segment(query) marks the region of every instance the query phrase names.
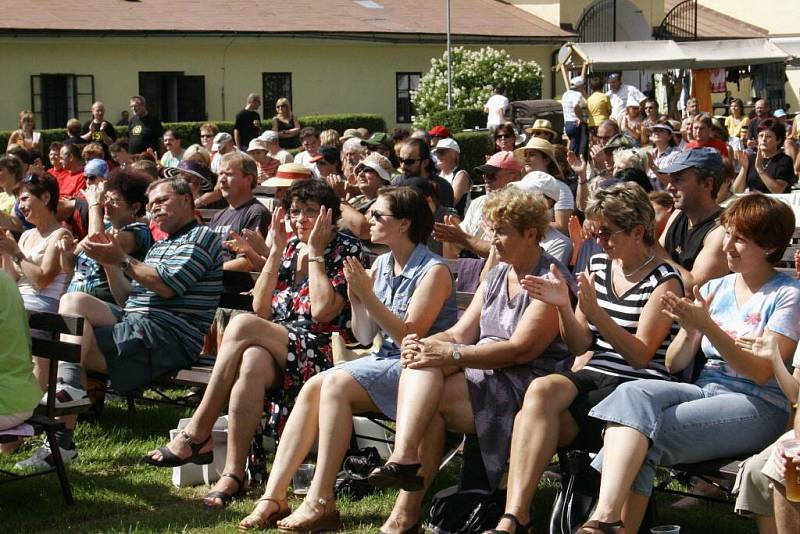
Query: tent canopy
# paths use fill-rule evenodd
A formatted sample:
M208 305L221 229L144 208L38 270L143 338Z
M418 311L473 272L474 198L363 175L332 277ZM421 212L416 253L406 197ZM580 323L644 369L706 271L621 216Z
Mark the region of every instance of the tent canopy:
M599 71L622 70L659 70L671 68L718 68L734 66L784 62L793 56L800 57L800 50L796 54L786 51L769 40L763 38L732 40L677 42L669 40L660 40L594 43L566 43L559 52L559 62L557 69L574 71L585 65ZM796 45L800 49L800 43Z
M800 66L800 37L785 37L783 38L775 38L771 39L772 43L778 46L782 50L793 57L790 64Z

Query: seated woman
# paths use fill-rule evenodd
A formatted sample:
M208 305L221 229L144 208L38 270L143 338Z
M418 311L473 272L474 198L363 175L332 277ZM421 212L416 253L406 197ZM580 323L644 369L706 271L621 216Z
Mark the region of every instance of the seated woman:
M64 237L71 239L70 232L62 227L56 216L59 194L58 184L52 176L46 174L41 177L33 175L24 178L16 187L20 211L32 228L22 233L17 244L10 232L0 233L0 265L16 281L26 309L38 311L57 312L60 298L66 287L67 277L61 268L57 243ZM46 386L48 364L49 360L36 360L35 364L35 373L42 387Z
M149 178L141 174L123 169L116 169L102 186L89 186L84 193L89 206L89 234L101 233L112 230L117 230L117 240L127 254L142 261L152 243L152 236L149 226L140 219L145 213L147 202L146 190L150 182ZM61 254L61 263L63 271L74 274L66 292L78 291L90 294L107 302L115 302L103 267L86 255L80 244L76 245L71 236L64 236L58 243Z
M442 452L446 428L461 433L477 433L482 457L492 490L499 484L509 453L508 437L512 429L513 415L520 406L523 393L532 379L567 367L569 363L566 347L559 337L556 307L530 297L521 286L521 279L530 274L543 276L555 270L569 278L566 268L542 250L538 243L548 225L547 207L541 196L510 187L491 194L485 205L484 215L491 229L492 241L502 262L488 273L469 306L456 325L444 332L425 338L412 334L403 339L401 361L404 367L399 386L395 448L387 464L370 473L370 482L378 486L403 488L391 514L381 528L382 532L417 532L414 526L420 521L423 489L433 481Z
M371 235L371 225L368 216L368 211L378 198L378 191L383 187L389 184L392 170L390 160L374 151L355 166L356 184L360 194L346 201L342 200L342 224L344 228L350 231L356 236L363 240L369 240Z
M567 286L560 274L527 277L521 282L531 297L557 307L561 333L571 353L581 355L589 351L591 358L580 370L553 374L536 380L528 387L522 408L514 420L505 513L497 528L505 532L522 532L529 519L531 504L539 482L558 447L570 446L596 450L600 448L602 424L588 416L589 410L622 383L630 381L669 380L669 375L664 362L667 346L678 329L671 319L660 312L660 297L668 291L681 295L682 285L678 273L668 263L659 263L654 252L654 212L646 193L638 185L627 183L594 192L585 214L594 226L594 236L606 252L591 257L588 270L579 274L578 306L573 310Z
M302 389L279 444L265 492L253 513L240 523L241 530L269 526L288 513L286 491L294 472L306 456L318 435L317 462L313 480L303 504L294 514L277 522L281 530L296 531L339 528L341 524L332 498L335 479L349 444L353 412L380 412L391 418L396 418L397 389L401 373L399 341L409 334L425 335L438 333L452 326L457 316L451 274L441 258L430 252L423 242L433 227L432 215L422 195L412 187L382 188L369 216L372 241L388 246L391 252L378 257L369 275L355 259L348 259L345 266L349 296L353 310L353 329L361 344L370 344L377 333L381 335L381 347L372 355L346 363L311 379Z
M339 199L327 183L316 180L304 180L289 188L283 200L283 206L273 213L268 239L271 244L269 255L254 288L254 314L241 314L233 317L226 329L206 391L200 404L186 428L167 445L147 454L142 460L152 465L170 467L189 463L211 463L214 446L210 439L212 427L226 405L229 417L227 457L224 474L204 502L207 506L222 507L243 488L246 455L262 414L266 391L271 417L270 426L280 434L302 385L313 376L332 366L331 335L338 332L347 343L351 338L349 324L351 315L344 269L346 257L362 258L362 247L358 240L338 232L335 225L339 215ZM295 237L288 238L285 223L287 212Z
M598 456L594 465L602 468L600 499L592 518L579 532L589 534L600 532L637 532L649 498L657 465L673 465L743 455L759 451L782 433L790 411L790 403L774 379L773 363L754 354L746 339L762 332L776 340L784 365L794 352L800 333L800 282L775 270L794 232L795 222L791 208L782 202L758 193L739 198L722 213L721 222L726 231L723 246L732 274L711 281L695 292L694 301L668 292L660 300L665 315L676 320L682 327L668 349L666 362L670 372L675 373L691 365L699 347L708 359L695 384L646 381L625 384L591 410L590 415L607 423L602 457ZM622 525L623 507L626 502L624 517L627 528Z

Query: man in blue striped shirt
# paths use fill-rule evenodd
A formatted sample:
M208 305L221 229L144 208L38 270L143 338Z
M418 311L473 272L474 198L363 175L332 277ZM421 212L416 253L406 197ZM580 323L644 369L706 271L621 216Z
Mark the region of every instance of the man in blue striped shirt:
M105 268L111 291L119 306L107 303L83 293L69 293L62 298L59 313L84 316L85 322L84 335L78 340L82 345L82 365L62 363L59 368L59 384L56 395L56 407L87 405L84 369L108 374L114 389L124 393L145 386L160 376L190 364L200 350L204 336L212 322L222 289L222 252L220 239L211 229L198 225L194 215L194 204L189 184L179 177L155 181L148 189L149 209L155 222L169 237L152 245L142 263L127 255L116 242L115 236L106 233L90 235L83 243L85 253ZM78 456L72 437L76 417L65 419L67 430L59 435L59 444L64 461L71 461ZM45 445L19 465L24 468L45 469L51 466L49 448Z

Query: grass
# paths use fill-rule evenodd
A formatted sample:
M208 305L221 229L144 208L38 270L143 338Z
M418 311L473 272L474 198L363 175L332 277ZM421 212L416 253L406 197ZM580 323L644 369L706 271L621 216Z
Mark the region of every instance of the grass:
M105 411L99 425L80 424L76 435L81 459L68 468L76 503L73 507L65 507L55 475L51 475L0 486L0 533L14 533L61 534L65 532L126 534L175 533L235 533L237 522L251 511L260 490L255 490L244 499L236 501L224 512L208 512L200 506L199 500L209 489L205 487L176 488L171 484L171 469L156 469L138 461L142 454L166 442L169 431L180 417L188 417L188 412L165 406L139 403L136 412L128 413L123 402L107 401ZM754 522L737 519L732 512L732 506L709 503L684 511L674 511L667 506L675 497L658 495L658 524L674 523L682 525L684 533L701 532L756 533ZM391 509L395 494L387 492L374 494L357 501L342 499L338 503L347 532L359 533L375 532ZM556 491L554 483L544 481L537 495L535 509L548 512ZM31 441L13 456L0 456L0 469L12 469L15 462L28 456L39 443ZM438 477L437 489L456 483L457 473L454 466ZM536 532L547 532L547 518L540 512L535 519ZM299 502L294 500L289 504L295 508Z

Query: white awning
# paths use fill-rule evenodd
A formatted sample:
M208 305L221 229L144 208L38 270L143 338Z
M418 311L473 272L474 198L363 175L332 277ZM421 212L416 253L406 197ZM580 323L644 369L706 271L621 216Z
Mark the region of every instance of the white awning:
M777 46L792 57L790 61L791 64L800 66L800 37L785 37L783 38L775 38L769 39Z
M791 56L766 38L754 39L721 40L715 41L695 41L681 42L677 44L689 57L693 58L692 68L716 68L784 62Z
M651 40L647 41L631 41L592 43L566 43L559 55L565 59L571 50L572 61L579 63L581 59L595 70L603 71L614 70L653 70L690 67L692 59L685 54L673 40Z

